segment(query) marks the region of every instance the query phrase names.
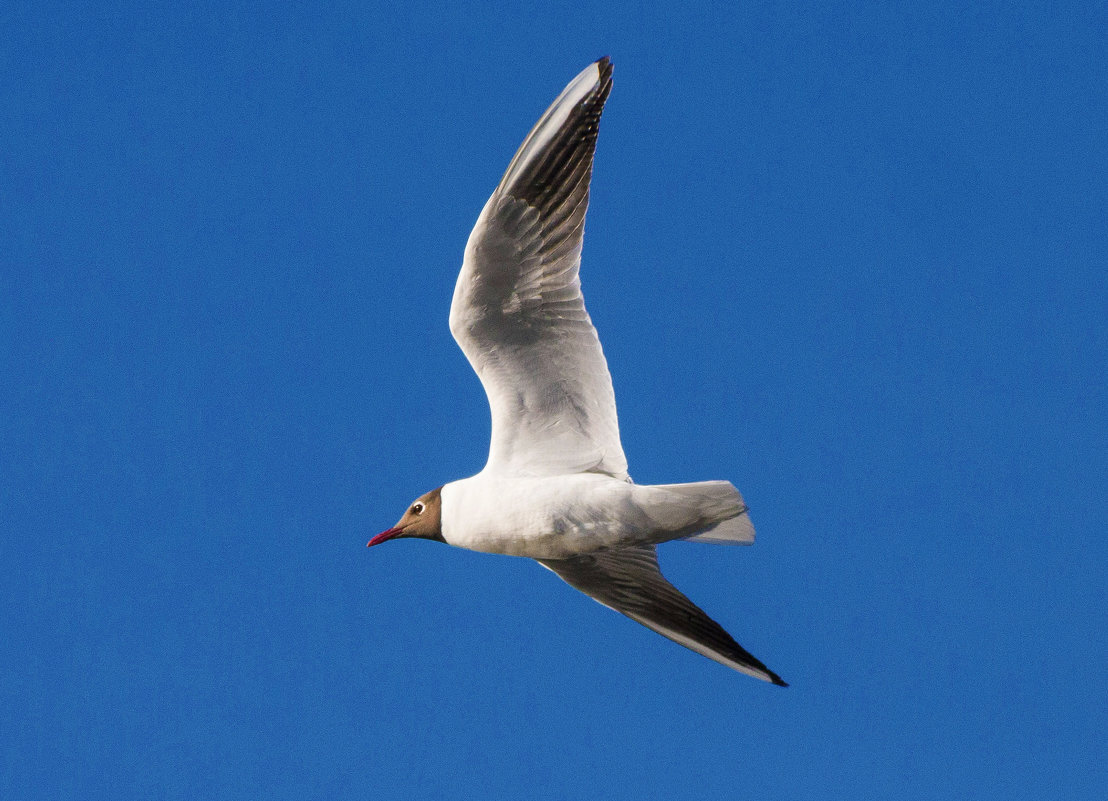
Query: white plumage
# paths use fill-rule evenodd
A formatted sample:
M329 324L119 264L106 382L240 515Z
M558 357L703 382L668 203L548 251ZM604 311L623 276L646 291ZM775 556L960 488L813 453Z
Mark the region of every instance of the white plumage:
M673 485L641 486L631 483L620 440L612 382L596 331L586 311L579 280L584 225L599 119L611 87L612 64L603 58L580 73L558 97L527 136L480 215L467 244L450 311L450 329L484 386L493 416L490 452L485 468L475 476L447 484L419 498L395 527L372 539L370 545L403 536L431 538L473 550L534 558L586 594L677 642L737 670L780 685L785 682L735 642L730 635L663 578L656 563L655 544L676 539L732 544L752 544L755 535L740 493L726 480Z

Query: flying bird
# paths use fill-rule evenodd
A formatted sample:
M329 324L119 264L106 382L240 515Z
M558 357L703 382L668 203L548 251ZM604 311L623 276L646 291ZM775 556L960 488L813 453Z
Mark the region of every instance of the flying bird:
M477 475L440 486L414 500L396 525L369 540L369 547L404 537L429 539L476 551L530 557L585 594L674 641L735 670L783 686L787 684L663 577L657 564L656 544L672 540L751 545L755 533L740 493L727 480L665 485L632 484L619 435L613 386L597 333L584 306L579 278L584 226L599 120L612 86L612 63L603 57L575 77L534 125L484 207L468 240L449 315L451 332L483 384L492 412L491 447L486 465Z

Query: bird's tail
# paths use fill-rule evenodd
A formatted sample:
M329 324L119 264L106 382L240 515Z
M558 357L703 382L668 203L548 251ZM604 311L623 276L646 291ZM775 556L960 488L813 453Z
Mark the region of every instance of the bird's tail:
M683 537L687 541L721 544L753 544L755 537L754 528L747 513L747 508L740 493L730 482L718 480L692 483L665 485L654 485L654 489L663 490L676 496L699 512L703 527Z

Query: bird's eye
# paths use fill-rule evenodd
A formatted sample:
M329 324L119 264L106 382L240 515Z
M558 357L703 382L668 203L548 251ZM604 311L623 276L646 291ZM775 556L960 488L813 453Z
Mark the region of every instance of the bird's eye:
M421 514L424 510L424 504L420 502L416 502L411 508L411 512L417 515Z

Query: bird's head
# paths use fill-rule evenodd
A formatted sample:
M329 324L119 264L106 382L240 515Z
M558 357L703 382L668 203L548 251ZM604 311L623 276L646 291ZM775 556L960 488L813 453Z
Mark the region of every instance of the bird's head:
M367 543L367 548L392 539L410 537L444 541L441 531L441 486L421 496L413 502L395 526L375 536Z

